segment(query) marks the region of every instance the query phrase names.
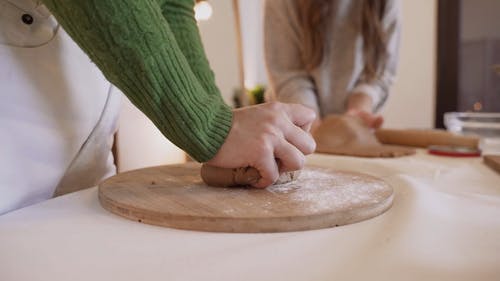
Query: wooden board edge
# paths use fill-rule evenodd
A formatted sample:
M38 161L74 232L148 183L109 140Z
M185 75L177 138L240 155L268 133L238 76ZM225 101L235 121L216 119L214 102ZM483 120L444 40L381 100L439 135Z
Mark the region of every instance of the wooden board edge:
M381 203L375 206L371 205L361 210L363 215L359 215L360 209L356 210L358 219L354 219L355 216L349 211L330 214L326 215L321 213L312 215L294 217L284 221L283 217L275 218L268 218L264 220L252 218L239 218L235 220L229 217L225 218L189 217L169 217L168 215L155 213L147 210L139 210L135 211L122 206L117 202L106 197L99 188L98 196L101 206L108 211L114 214L136 222L165 227L183 230L228 233L270 233L304 231L331 228L361 222L381 215L391 208L394 200L394 192ZM339 217L344 217L344 219L339 219Z

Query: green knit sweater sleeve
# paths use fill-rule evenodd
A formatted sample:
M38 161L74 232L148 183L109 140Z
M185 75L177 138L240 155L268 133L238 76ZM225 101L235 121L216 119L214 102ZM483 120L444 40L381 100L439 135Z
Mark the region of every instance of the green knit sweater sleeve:
M186 0L182 1L176 0L156 0L160 5L163 14L170 26L177 42L197 78L207 92L221 98L220 92L215 83L215 77L209 65L209 63L204 52L198 50L203 50L202 42L196 21L194 17L193 0Z
M156 0L68 0L64 1L52 0L44 0L44 2L68 33L102 71L106 78L122 90L135 105L147 115L166 137L197 160L203 162L213 157L223 143L230 129L232 121L231 108L224 103L214 83L213 75L206 61L195 62L201 58L205 59L201 42L189 45L188 57L183 53L170 24L162 13L161 3ZM176 5L180 12L192 15L193 0L170 0L171 5ZM185 30L190 36L199 37L196 25L182 23L175 24L175 28Z

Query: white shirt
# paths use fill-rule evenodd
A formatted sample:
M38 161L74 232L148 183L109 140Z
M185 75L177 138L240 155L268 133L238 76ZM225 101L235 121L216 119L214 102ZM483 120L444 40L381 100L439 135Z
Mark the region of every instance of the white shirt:
M93 186L102 179L115 173L111 150L120 104L120 94L115 91L97 68L61 28L47 10L36 1L24 0L10 1L0 0L0 85L0 177L0 214L45 200L57 195L76 190Z

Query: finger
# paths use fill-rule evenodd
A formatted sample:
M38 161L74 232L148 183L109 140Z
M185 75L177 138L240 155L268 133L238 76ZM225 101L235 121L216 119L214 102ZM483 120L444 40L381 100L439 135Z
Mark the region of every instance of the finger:
M259 188L264 188L271 185L277 180L279 176L279 172L277 163L272 155L269 155L269 157L265 157L261 162L254 165L254 169L255 167L259 172L261 177L257 183L253 185L254 187Z
M315 135L314 134L320 126L321 125L321 121L318 117L312 124L309 132L310 132L311 135Z
M283 134L286 141L297 148L301 152L306 155L313 153L316 147L315 141L311 134L294 125L289 123L287 127L283 129Z
M353 109L349 109L345 114L349 116L357 116L359 112L359 110Z
M311 132L312 127L315 121L312 122L307 124L301 127L299 127L303 130L307 132Z
M373 128L377 129L381 127L384 121L384 118L382 116L378 115L375 120L373 124Z
M309 131L311 125L316 118L316 113L311 109L302 105L296 104L284 104L284 108L287 115L291 122L295 125L303 129L304 130Z
M362 119L366 126L367 126L371 128L378 128L382 125L383 121L383 120L382 116L373 114L368 112L363 111L359 111L356 113L358 117Z
M366 125L371 128L378 128L382 125L383 119L382 117L378 115L368 114L367 115L363 117Z
M305 161L305 155L294 146L289 143L284 139L279 145L275 147L275 151L274 156L278 160L279 166L279 171L280 173L284 172L293 171L299 170L303 168Z
M369 125L373 118L373 115L370 113L363 111L358 111L353 115L360 118L368 125Z

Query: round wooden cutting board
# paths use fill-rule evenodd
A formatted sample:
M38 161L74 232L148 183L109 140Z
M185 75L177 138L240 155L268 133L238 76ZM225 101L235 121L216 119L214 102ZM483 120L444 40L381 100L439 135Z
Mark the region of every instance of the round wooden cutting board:
M111 212L129 219L144 223L182 229L219 232L277 232L307 230L332 227L359 222L379 215L391 207L393 196L393 189L381 179L359 173L338 171L316 167L306 167L296 181L284 184L271 186L266 189L209 187L203 183L199 175L200 165L193 163L179 165L160 166L131 171L113 176L99 185L99 198L103 207Z

